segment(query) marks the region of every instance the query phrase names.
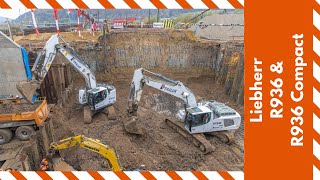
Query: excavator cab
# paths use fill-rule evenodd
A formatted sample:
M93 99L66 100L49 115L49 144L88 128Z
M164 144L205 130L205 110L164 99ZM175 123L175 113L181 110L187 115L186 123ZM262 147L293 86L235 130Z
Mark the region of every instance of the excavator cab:
M107 88L101 87L100 88L96 88L88 91L88 103L92 110L98 110L106 106L105 104L109 103L104 101L107 100L108 95L108 91Z
M210 121L212 114L210 111L205 108L197 107L193 107L195 108L191 108L187 109L185 117L185 127L189 132L190 133L197 133L202 132L205 130L204 126Z

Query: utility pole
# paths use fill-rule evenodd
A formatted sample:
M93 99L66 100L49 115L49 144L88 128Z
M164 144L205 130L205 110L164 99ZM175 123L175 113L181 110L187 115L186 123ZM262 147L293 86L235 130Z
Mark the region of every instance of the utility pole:
M11 32L11 27L9 22L9 18L7 18L7 21L9 33L11 39L14 40Z
M157 22L159 22L160 18L159 14L159 10L158 8L157 15Z
M100 9L98 9L97 19L99 23L99 15Z
M69 27L71 31L71 19L70 14L71 12L66 13L68 14L69 22Z
M149 13L148 22L148 26L150 26L150 22L151 24L150 19L150 10L149 8Z
M125 24L127 27L128 22L127 21L128 16L127 18L127 13L126 11L126 17Z

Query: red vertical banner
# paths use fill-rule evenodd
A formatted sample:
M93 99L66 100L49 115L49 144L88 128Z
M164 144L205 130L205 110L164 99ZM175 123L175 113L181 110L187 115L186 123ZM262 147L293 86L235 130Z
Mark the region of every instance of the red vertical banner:
M81 13L80 9L77 9L77 18L78 28L78 32L80 38L81 36L81 30L80 19Z
M40 34L39 33L36 20L35 17L34 11L35 10L31 9L32 20L36 33L36 34Z
M311 0L289 1L272 1L246 1L245 4L245 174L245 179L312 179L312 112L313 108L312 103L312 11L312 6L313 2Z
M57 33L59 34L60 33L58 21L58 10L56 9L54 9L54 16L56 25Z

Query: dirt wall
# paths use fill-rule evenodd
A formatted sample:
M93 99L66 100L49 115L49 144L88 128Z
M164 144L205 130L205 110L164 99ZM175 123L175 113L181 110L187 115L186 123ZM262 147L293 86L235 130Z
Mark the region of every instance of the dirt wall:
M221 86L225 89L225 93L231 97L236 102L243 105L243 98L244 46L243 41L228 41L208 40L200 39L194 36L192 31L184 30L152 29L136 29L124 31L112 31L104 37L100 34L94 37L87 33L84 39L79 39L76 33L65 33L61 35L66 41L70 43L83 58L94 72L96 72L97 79L110 82L109 78L111 72L120 74L123 73L131 73L133 69L142 67L148 69L161 69L164 75L167 70L178 71L188 73L192 71L199 73L199 76L205 75L209 72L215 76L213 83L217 83L217 86ZM37 42L32 35L18 41L24 43ZM52 35L43 33L42 38L44 42ZM36 58L29 56L31 61ZM56 62L61 59L60 57L55 60Z

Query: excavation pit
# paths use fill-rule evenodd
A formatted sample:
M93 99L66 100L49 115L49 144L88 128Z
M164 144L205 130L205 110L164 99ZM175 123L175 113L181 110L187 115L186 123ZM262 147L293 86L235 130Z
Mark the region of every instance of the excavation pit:
M68 36L66 32L61 34L70 42L95 72L98 81L114 85L117 90L117 101L114 106L116 113L116 120L109 120L105 114L99 113L94 116L92 124L83 124L82 108L77 101L78 89L85 84L83 78L77 73L72 74L74 87L71 91L71 96L63 106L56 106L51 114L53 118L55 134L55 139L61 139L80 134L93 138L98 139L116 149L122 166L126 170L138 169L153 170L243 170L243 157L244 151L243 136L244 132L243 121L240 128L236 132L236 142L231 145L224 144L214 137L206 136L210 143L216 147L215 151L209 154L204 154L190 142L166 125L164 121L166 117L172 117L178 110L183 108L183 102L159 91L146 87L143 93L142 100L138 110L137 125L143 129L143 135L134 135L125 131L123 124L128 119L126 110L130 85L134 70L142 67L170 78L181 82L195 93L197 100L214 100L225 103L237 111L243 116L243 42L231 42L213 41L197 39L190 31L162 30L146 31L139 30L126 32L112 32L105 37L101 37L92 41L92 37L79 41L74 41L73 36ZM83 170L107 170L103 165L103 157L87 150L78 148L71 148L60 152L70 165L79 166ZM25 38L20 42L26 42ZM51 36L39 34L41 36Z

